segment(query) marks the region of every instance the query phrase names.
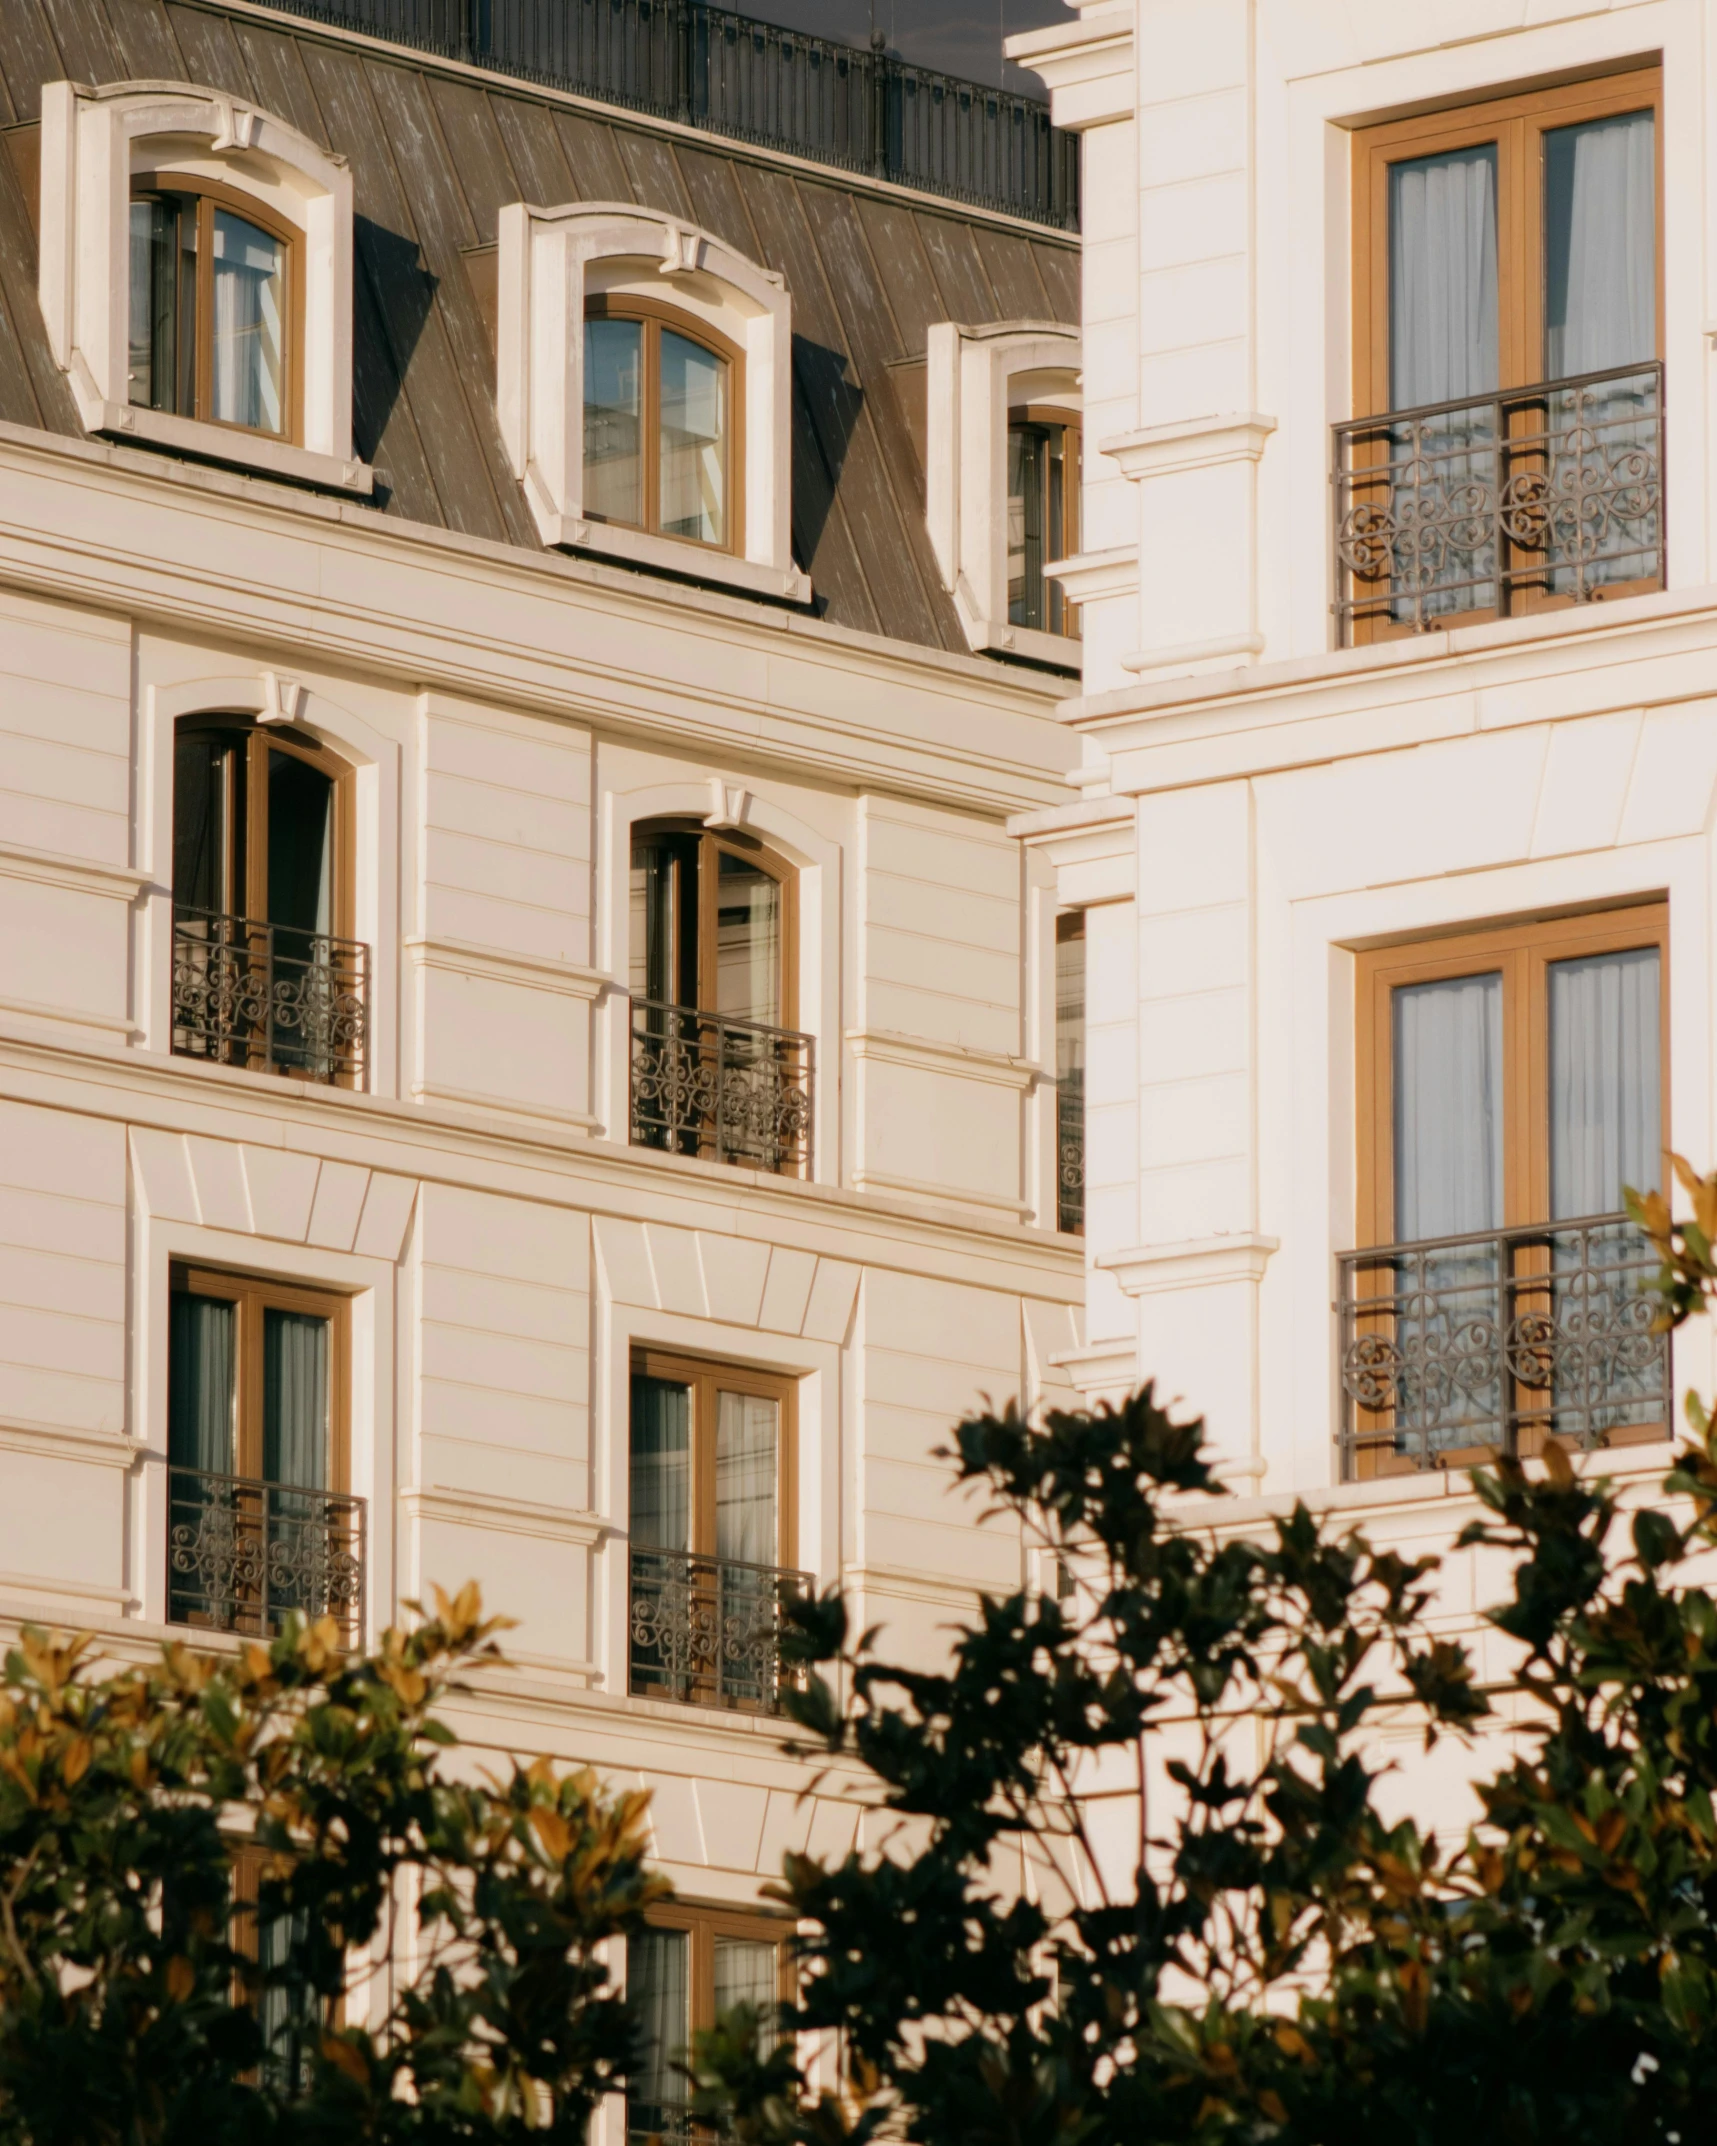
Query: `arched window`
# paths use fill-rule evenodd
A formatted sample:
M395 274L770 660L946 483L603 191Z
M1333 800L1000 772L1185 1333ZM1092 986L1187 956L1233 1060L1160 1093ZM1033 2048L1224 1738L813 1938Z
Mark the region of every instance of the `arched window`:
M584 336L583 441L586 515L593 519L731 551L743 549L742 488L743 453L737 439L743 408L743 356L737 347L701 323L642 299L595 296L587 303Z
M367 1052L369 950L352 939L352 771L308 734L233 716L185 718L175 737L173 1043L175 1051L257 1070L345 1084L361 1083Z
M808 1174L810 1165L812 1039L795 1031L796 920L793 870L743 830L709 830L693 820L642 823L633 830L630 879L629 980L633 1005L632 1136L635 1143L788 1174Z
M136 406L294 440L301 436L301 279L293 228L246 195L211 183L148 175L133 181L129 229L129 401Z
M1045 579L1045 566L1075 556L1079 545L1080 425L1066 410L1028 405L1010 410L1008 441L1007 554L1008 617L1010 624L1078 639L1078 613L1055 580Z

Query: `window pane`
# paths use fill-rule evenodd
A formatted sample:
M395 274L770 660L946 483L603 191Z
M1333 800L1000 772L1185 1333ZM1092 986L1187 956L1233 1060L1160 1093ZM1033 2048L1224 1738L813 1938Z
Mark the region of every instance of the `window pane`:
M1082 916L1075 916L1059 934L1056 946L1056 1071L1057 1085L1058 1221L1060 1229L1077 1232L1083 1229L1085 1130L1084 1087L1085 1058L1086 944Z
M1396 988L1393 997L1394 1042L1395 1240L1418 1242L1496 1228L1502 1225L1502 978L1497 973Z
M698 840L695 836L654 836L632 845L629 936L629 985L634 996L669 1005L696 1004L696 881Z
M628 2088L628 2127L634 2134L673 2127L673 2115L685 2103L685 2078L673 2068L684 2056L690 2036L690 1935L683 1931L649 1929L627 1937L627 1997L641 2025L644 2057Z
M726 542L726 362L710 351L666 329L660 337L660 525L664 533L718 545Z
M1654 115L1646 110L1551 131L1544 136L1545 236L1545 375L1552 380L1650 360L1657 354Z
M640 1547L683 1552L690 1548L691 1392L687 1384L634 1373L630 1384L630 1526L633 1542Z
M308 937L331 932L333 924L335 784L328 774L296 756L271 747L268 754L268 840L267 883L268 921L302 940L289 950L300 959L309 954Z
M747 859L724 851L718 852L716 1011L734 1019L777 1027L781 1025L782 887L779 881Z
M312 2050L319 2035L318 2004L314 1990L305 1983L282 1974L308 1939L307 1914L262 1916L256 1915L257 1959L263 1973L283 1976L262 1986L258 1999L258 2021L265 2048L263 2071L268 2083L283 2094L295 2095L308 2091L313 2072Z
M213 220L212 415L216 420L279 434L284 428L284 388L286 277L284 243L231 212L216 209Z
M327 1488L330 1438L330 1322L326 1317L272 1308L264 1311L264 1385L263 1476L268 1482L302 1489Z
M641 374L642 326L636 321L590 319L584 328L584 504L586 512L601 519L639 527L643 519Z
M229 1301L174 1290L170 1298L169 1353L169 1461L172 1466L223 1474L235 1473L235 1398L236 1306Z
M130 203L130 223L128 400L140 406L193 414L196 207L173 196L146 196Z
M1620 1211L1624 1185L1643 1192L1658 1189L1662 1170L1659 950L1648 948L1550 964L1548 998L1551 1219L1571 1219Z
M760 2016L760 2046L765 2052L774 2046L780 1993L778 1948L773 1942L719 1935L714 1939L714 2005L717 2018L740 2004L748 2005Z
M1392 409L1404 409L1491 393L1498 384L1497 146L1487 144L1391 165L1389 174L1390 378Z
M1009 622L1031 628L1043 628L1043 621L1044 437L1037 427L1013 426L1008 435L1007 557Z
M777 1518L780 1404L772 1398L722 1391L718 1395L716 1473L716 1555L723 1559L773 1567L779 1562L780 1550Z
M229 732L189 728L178 733L175 740L173 897L177 906L225 914L240 906L237 897L242 881L241 837L243 825L244 742Z

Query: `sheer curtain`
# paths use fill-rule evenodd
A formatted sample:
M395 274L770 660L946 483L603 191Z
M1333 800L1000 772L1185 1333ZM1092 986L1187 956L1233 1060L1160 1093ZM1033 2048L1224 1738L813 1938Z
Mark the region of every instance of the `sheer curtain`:
M659 514L663 533L718 545L725 541L726 361L700 346L664 328L660 338Z
M236 1307L229 1301L176 1291L170 1297L169 1330L169 1465L220 1474L235 1473L235 1387Z
M1390 323L1391 407L1399 409L1487 394L1498 385L1497 152L1493 143L1391 165L1389 176Z
M219 209L214 214L213 280L213 416L219 421L276 433L283 430L284 316L284 249L280 241L241 218Z
M643 1548L682 1552L690 1549L690 1388L684 1384L637 1374L631 1380L630 1419L630 1525L633 1543Z
M717 1935L714 1945L714 2006L718 2017L739 2004L748 2005L760 2016L759 2046L765 2053L774 2046L778 2004L780 2000L778 1949L768 1941Z
M634 2108L630 2130L654 2129L653 2111L672 2109L686 2100L686 2082L673 2066L685 2054L690 2032L689 1933L649 1928L627 1938L627 1996L639 2019L644 2046L642 2063L630 2078L628 2093Z
M768 1566L776 1565L779 1555L777 1508L779 1451L779 1402L770 1398L723 1391L718 1396L716 1471L716 1554L721 1559Z
M1653 359L1656 353L1655 131L1653 114L1647 110L1551 131L1544 137L1546 378L1557 379Z
M295 1489L316 1490L328 1488L330 1380L330 1322L324 1317L267 1307L264 1312L264 1385L263 1474L267 1482Z
M1659 1188L1661 1171L1660 975L1658 949L1648 948L1551 964L1548 991L1551 1217L1559 1220L1620 1211L1624 1184L1642 1192Z
M1394 1050L1395 1238L1400 1243L1442 1238L1501 1226L1503 1166L1502 978L1490 973L1398 988L1393 994Z

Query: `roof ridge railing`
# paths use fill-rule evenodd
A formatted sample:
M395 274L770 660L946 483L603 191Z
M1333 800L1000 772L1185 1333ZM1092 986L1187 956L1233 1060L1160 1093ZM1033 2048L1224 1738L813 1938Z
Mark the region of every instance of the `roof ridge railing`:
M357 31L764 146L1064 229L1078 229L1078 139L1051 125L1047 106L1036 98L984 86L830 38L773 25L701 0L262 0L288 14Z

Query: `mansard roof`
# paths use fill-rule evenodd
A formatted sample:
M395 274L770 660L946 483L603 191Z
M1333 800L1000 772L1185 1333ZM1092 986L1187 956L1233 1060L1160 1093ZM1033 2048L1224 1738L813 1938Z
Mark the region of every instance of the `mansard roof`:
M924 359L932 323L1079 319L1077 243L1057 233L554 91L511 82L234 0L0 0L0 122L10 154L0 157L0 419L81 437L70 394L51 357L35 288L35 130L45 81L191 80L274 112L349 161L355 182L354 451L377 469L374 511L534 550L542 547L496 419L493 293L498 211L509 202L631 201L704 227L784 277L793 300L793 550L813 582L818 613L844 626L960 653L968 646L930 549L924 509Z

